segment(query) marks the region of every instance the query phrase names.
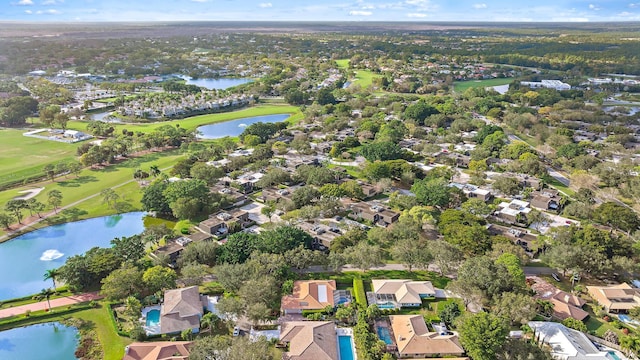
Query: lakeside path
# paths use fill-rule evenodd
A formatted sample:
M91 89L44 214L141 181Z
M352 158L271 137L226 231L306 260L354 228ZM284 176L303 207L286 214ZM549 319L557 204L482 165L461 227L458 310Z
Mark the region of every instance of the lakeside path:
M51 308L62 307L94 300L98 300L104 298L97 292L89 292L56 299L50 300ZM34 311L46 310L48 307L47 300L34 303L28 304L0 310L0 318L4 318L24 314L27 310Z

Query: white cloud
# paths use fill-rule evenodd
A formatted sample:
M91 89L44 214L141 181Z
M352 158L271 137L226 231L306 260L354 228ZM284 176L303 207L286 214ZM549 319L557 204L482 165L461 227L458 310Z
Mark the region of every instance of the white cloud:
M588 6L590 10L592 10L597 11L601 9L600 7L594 4L589 4Z
M209 0L190 0L193 2L204 3L208 1Z
M370 11L366 11L354 10L349 12L349 15L354 16L371 16L373 13Z
M474 4L473 7L475 9L486 9L488 7L487 4L483 3L477 3L479 4Z
M369 4L366 4L361 6L361 9L366 10L371 10L377 8L373 5Z
M259 6L261 8L271 8L273 6L272 3L268 2L266 3L260 3Z
M29 6L34 5L34 4L32 0L19 0L17 4L18 5L25 6Z
M54 5L62 3L64 3L64 0L44 0L42 3L42 5Z
M640 3L630 3L628 6L628 7L633 8L635 8L640 7Z
M35 13L41 15L39 14L56 15L61 14L61 12L55 9L48 9L46 10L39 10Z
M25 13L27 14L31 14L34 13L30 10L25 10Z
M423 18L427 17L427 14L421 13L411 13L407 14L407 17L412 18Z

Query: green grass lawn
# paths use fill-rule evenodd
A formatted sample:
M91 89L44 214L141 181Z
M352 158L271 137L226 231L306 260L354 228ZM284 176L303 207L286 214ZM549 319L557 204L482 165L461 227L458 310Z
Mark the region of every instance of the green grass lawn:
M298 107L284 104L277 105L275 104L260 105L236 111L230 112L202 115L190 117L183 119L150 123L142 124L113 124L116 133L121 133L122 129L137 132L149 132L162 126L168 125L175 126L178 124L184 129L193 130L202 125L227 121L247 117L287 113L292 114L295 121L299 121L300 111ZM68 128L76 130L85 131L89 122L72 121L68 123Z
M379 77L379 75L377 75L371 71L367 70L356 70L356 75L355 80L353 80L350 86L357 85L361 86L362 89L365 89L373 85L373 79Z
M339 68L343 69L347 69L349 66L350 60L348 59L338 59L340 60L336 60L336 63Z
M468 88L487 87L502 85L506 85L509 84L515 80L512 78L494 78L496 79L478 80L460 81L454 82L454 91L460 93L464 93Z
M156 165L161 169L169 167L174 164L176 160L182 157L176 150L160 153L153 153L136 158L132 158L101 170L84 169L78 178L74 175L58 178L53 182L48 181L33 186L43 186L45 190L35 197L38 201L47 203L47 192L54 189L60 190L63 195L63 206L69 204L98 193L104 189L119 185L133 179L133 174L137 168L148 170L151 165ZM114 213L114 211L103 204L102 199L99 195L76 205L77 209L82 212L79 218L86 218L100 216ZM139 209L141 196L137 182L133 181L115 190L122 196L120 200L129 204L131 210ZM28 186L0 192L0 205L18 195L20 191L32 186ZM46 222L41 222L38 227L46 226Z
M25 130L11 129L2 129L0 132L0 139L2 139L0 146L0 187L16 181L22 181L30 177L42 175L42 169L46 164L59 162L74 159L78 144L70 144L22 136Z
M105 303L101 303L98 308L81 311L73 315L73 317L89 321L93 324L104 353L104 360L121 360L124 354L124 347L132 342L132 340L118 335L111 321L108 311L108 307Z

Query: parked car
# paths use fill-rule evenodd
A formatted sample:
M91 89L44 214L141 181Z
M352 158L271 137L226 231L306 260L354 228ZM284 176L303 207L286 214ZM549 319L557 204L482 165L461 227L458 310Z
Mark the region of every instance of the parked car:
M235 326L233 330L233 336L236 337L240 335L240 330L238 326Z
M556 273L552 273L551 275L555 281L556 280L558 282L560 282L561 281L559 277Z

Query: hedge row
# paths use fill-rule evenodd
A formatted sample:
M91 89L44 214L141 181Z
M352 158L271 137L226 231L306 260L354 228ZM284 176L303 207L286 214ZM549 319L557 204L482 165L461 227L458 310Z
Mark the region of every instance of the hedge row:
M353 291L356 303L363 309L367 308L367 302L366 295L364 287L364 283L362 279L358 278L354 278L353 281Z

